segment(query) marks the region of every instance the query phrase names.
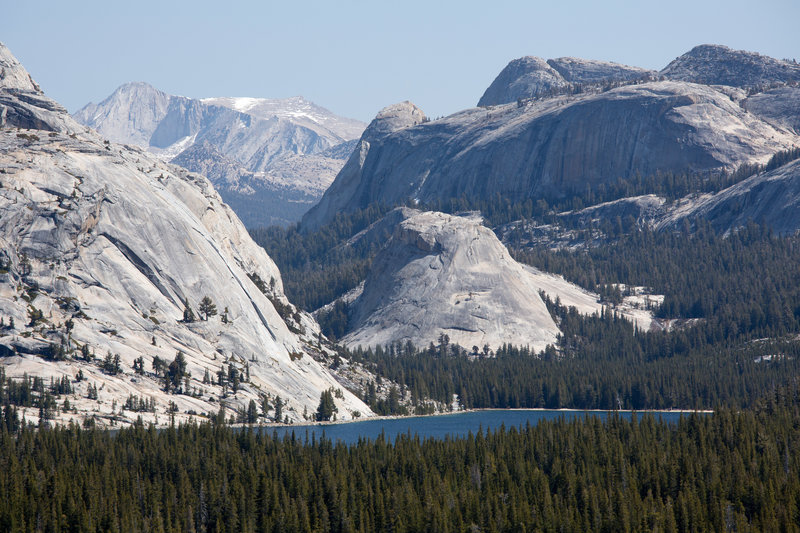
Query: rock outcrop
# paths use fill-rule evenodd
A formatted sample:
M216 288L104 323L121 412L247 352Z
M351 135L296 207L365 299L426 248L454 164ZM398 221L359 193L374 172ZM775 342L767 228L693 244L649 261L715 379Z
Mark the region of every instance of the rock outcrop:
M703 219L708 220L715 229L722 232L729 232L753 222L767 226L777 234L790 235L800 232L800 160L795 160L774 170L754 175L714 195L705 195L687 199L666 214L659 223L658 227L667 228L679 226L684 220Z
M731 49L725 46L708 44L698 46L669 63L660 73L664 77L674 80L713 85L725 85L746 88L766 86L776 83L796 82L800 81L800 64L790 61L780 60L752 52Z
M746 111L728 94L711 87L683 82L650 82L619 87L605 92L556 97L486 109L470 109L436 121L403 127L379 138L364 139L317 206L304 215L303 227L317 228L341 211L351 211L375 203L394 205L416 202L427 204L463 197L474 199L508 198L557 200L640 173L646 175L658 172L709 172L734 169L744 163L764 163L775 153L800 143L798 135Z
M777 126L789 129L796 133L800 134L800 87L791 87L787 86L770 89L753 95L742 101L742 106L751 113Z
M640 68L610 62L567 57L546 60L532 56L526 56L511 61L495 79L478 102L478 106L502 105L524 99L550 95L576 89L581 85L648 79L653 76L655 72Z
M341 386L317 358L325 355L313 346L318 328L310 317L295 310L283 295L280 273L268 255L252 241L243 225L205 178L166 163L140 149L112 144L78 123L33 86L18 86L25 78L19 68L13 77L5 76L0 87L0 243L0 316L5 326L0 329L1 363L9 376L74 377L80 371L84 377L69 400L77 410L63 417L99 416L101 420L131 421L136 415L119 409L131 395L155 401L155 411L142 413L145 419L166 423L168 403L174 401L177 418L216 412L225 405L229 415L266 395L289 401L283 412L292 420L301 420L304 410L313 413L322 391ZM184 394L166 394L163 381L152 368L156 356L168 363L183 352L191 378L176 385ZM338 400L340 419L356 411L369 416L369 408L346 390ZM116 373L98 363L106 356L118 355L122 373ZM208 296L218 312L201 321L201 300ZM86 399L89 384L98 385L98 400ZM137 358L143 357L144 367L138 374L131 371ZM243 380L237 392L231 389L233 373ZM0 44L0 55L6 65L11 54ZM226 392L218 383L218 372L228 380ZM197 320L185 321L187 305Z
M426 346L431 342L438 343L441 335L447 335L450 342L469 348L487 344L494 349L505 342L541 349L555 341L558 330L540 297L532 275L512 259L505 248L490 230L482 226L479 220L437 213L406 210L402 214L409 217L397 224L390 240L374 260L361 294L352 304L353 313L350 332L343 340L345 344L371 346L410 341L418 346Z
M209 98L198 100L166 94L144 83L131 83L122 86L100 104L89 104L75 114L77 121L94 128L112 141L136 145L194 172L204 172L247 225L253 226L296 221L319 198L341 168L350 152L342 155L338 151L326 152L358 137L364 129L364 123L341 117L300 97L281 99L243 98ZM291 180L285 171L291 167ZM225 159L220 165L219 156Z

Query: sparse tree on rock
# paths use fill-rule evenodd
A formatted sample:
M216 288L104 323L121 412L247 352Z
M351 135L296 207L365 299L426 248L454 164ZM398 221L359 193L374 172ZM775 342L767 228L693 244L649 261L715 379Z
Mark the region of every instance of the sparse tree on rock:
M208 320L209 317L217 314L217 310L216 306L213 302L209 296L204 296L201 301L199 305L199 311L201 315L204 315L204 320Z
M174 360L170 363L165 376L165 387L169 392L170 388L175 390L179 389L184 378L191 375L186 370L187 363L186 362L185 356L182 351L178 351Z
M188 299L185 299L184 304L183 319L182 321L186 323L190 323L196 320L195 316L190 306L189 307Z

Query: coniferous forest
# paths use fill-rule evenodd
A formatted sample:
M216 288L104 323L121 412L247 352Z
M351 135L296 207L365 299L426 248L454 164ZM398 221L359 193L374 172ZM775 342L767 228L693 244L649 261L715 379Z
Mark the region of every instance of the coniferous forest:
M0 531L247 531L334 531L338 532L405 531L799 531L800 525L800 398L797 386L775 390L745 411L723 409L712 415L689 415L676 424L663 423L648 415L628 421L613 415L604 423L598 419L545 421L521 429L511 428L454 439L424 440L405 435L391 443L381 438L361 441L350 447L325 440L309 442L294 435L278 439L267 432L203 424L157 430L139 425L112 433L75 427L10 432L4 425L0 431Z

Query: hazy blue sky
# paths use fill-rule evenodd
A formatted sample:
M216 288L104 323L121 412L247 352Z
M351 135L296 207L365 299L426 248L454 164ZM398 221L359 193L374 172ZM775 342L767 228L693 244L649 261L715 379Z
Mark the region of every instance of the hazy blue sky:
M89 101L99 102L125 81L145 81L167 92L194 97L223 96L285 97L301 95L340 114L368 121L384 105L411 99L433 118L475 105L486 87L509 60L526 54L545 57L578 56L658 69L697 44L716 43L778 57L800 58L800 0L604 2L552 1L416 1L389 2L352 0L301 2L188 1L0 0L0 37L49 95L73 112Z

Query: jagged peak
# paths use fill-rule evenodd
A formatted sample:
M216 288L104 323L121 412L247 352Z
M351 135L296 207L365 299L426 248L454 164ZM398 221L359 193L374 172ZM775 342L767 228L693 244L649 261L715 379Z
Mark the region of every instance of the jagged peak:
M376 116L366 129L362 137L363 140L370 140L382 137L399 130L415 126L426 121L427 118L422 109L409 101L404 101L383 108Z
M26 70L6 46L0 41L0 89L6 89L30 91L41 93L41 89Z

